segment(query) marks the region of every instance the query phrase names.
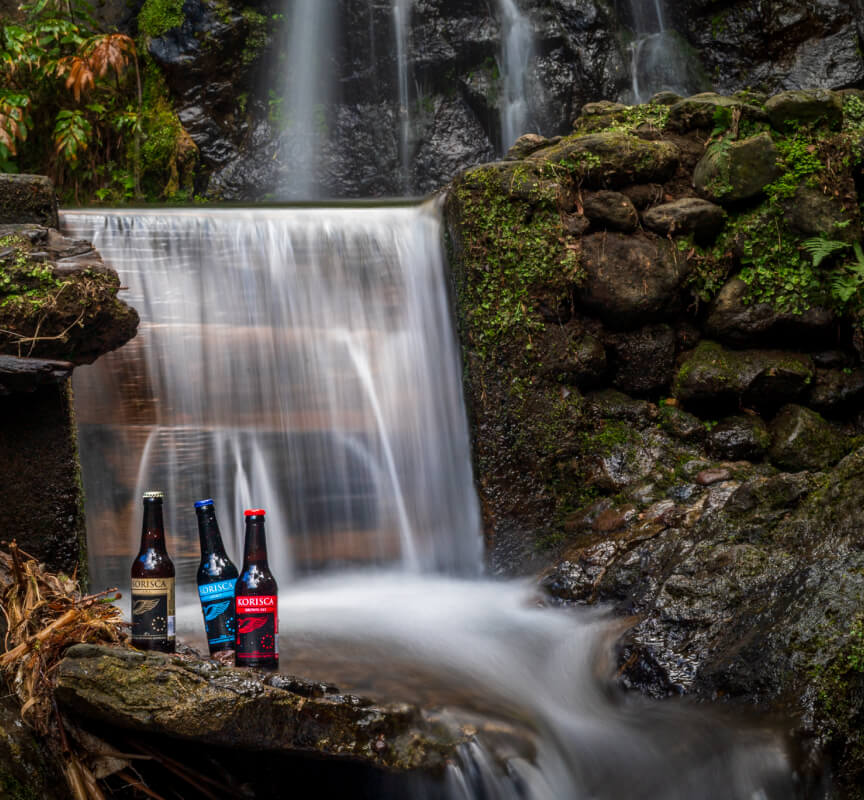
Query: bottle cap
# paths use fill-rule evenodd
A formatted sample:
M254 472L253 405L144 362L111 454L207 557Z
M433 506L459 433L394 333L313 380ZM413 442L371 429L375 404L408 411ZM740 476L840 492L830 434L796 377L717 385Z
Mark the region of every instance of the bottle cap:
M143 494L143 499L163 499L164 495L163 491L148 491Z
M264 509L248 509L244 511L244 517L259 516L265 516L266 513Z
M195 501L194 506L196 509L201 508L206 506L210 506L214 505L214 501L211 499L207 499L203 500Z

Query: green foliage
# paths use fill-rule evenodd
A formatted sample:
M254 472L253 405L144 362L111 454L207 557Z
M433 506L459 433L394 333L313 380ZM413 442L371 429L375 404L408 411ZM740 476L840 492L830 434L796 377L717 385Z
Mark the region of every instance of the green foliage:
M800 132L788 137L779 139L776 143L777 147L781 154L785 171L778 180L766 187L766 191L770 198L775 201L791 198L808 177L823 171L824 165L819 156L819 148L812 134Z
M808 239L801 243L803 248L811 256L814 267L818 267L825 259L844 249L848 248L848 244L844 242L834 240L830 240L823 236Z
M268 33L267 18L259 12L248 8L242 10L241 14L247 25L247 31L240 57L241 62L245 65L251 64L258 59L265 47L269 44L270 38Z
M183 8L184 0L145 0L138 17L138 24L140 35L149 38L155 38L160 36L172 29L181 26L184 20Z
M54 129L54 138L58 155L72 166L77 164L80 153L87 149L92 132L92 125L79 110L65 110L58 113Z

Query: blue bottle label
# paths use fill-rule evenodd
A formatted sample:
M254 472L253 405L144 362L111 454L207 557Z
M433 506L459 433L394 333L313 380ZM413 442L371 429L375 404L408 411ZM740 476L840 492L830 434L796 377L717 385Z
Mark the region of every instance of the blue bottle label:
M205 627L208 642L211 652L233 648L235 636L234 589L235 578L224 581L219 581L199 586L199 597L201 601Z

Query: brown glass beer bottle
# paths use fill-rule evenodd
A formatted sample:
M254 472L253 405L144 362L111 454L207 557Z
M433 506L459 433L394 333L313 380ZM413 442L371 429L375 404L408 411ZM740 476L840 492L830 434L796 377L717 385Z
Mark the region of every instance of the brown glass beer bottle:
M140 549L131 569L131 595L132 645L142 650L175 651L175 568L167 553L163 517L163 492L152 491L144 494L143 499L144 508Z
M265 535L265 511L261 509L251 509L244 512L246 522L244 556L240 577L235 586L236 641L235 648L235 665L272 670L278 669L278 587L268 565Z

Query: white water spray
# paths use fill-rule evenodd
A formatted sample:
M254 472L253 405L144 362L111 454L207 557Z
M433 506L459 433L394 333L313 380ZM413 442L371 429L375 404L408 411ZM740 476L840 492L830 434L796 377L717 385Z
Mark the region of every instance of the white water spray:
M501 57L499 66L502 91L500 105L503 151L509 148L517 138L528 131L529 113L527 82L533 56L533 33L530 21L520 10L515 0L498 0L501 23Z

